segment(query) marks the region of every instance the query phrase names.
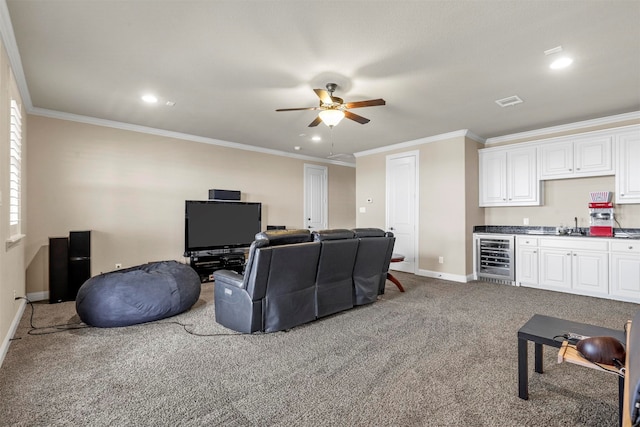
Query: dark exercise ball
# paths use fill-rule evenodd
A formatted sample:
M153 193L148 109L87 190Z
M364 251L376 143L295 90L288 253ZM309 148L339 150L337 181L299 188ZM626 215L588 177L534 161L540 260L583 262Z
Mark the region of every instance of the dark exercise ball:
M602 336L604 337L591 337L580 340L576 345L576 349L588 360L592 362L610 365L616 365L615 359L616 359L623 364L625 363L625 350L620 341L612 337Z

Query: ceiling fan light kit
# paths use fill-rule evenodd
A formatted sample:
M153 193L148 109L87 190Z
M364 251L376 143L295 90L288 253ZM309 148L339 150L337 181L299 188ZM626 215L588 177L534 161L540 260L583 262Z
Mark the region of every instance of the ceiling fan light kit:
M345 103L343 99L338 97L334 97L333 94L337 87L337 83L328 83L325 89L313 89L319 99L319 107L312 107L277 109L276 112L287 111L312 110L320 110L318 117L307 126L312 127L316 127L321 121L331 128L338 124L344 117L362 124L366 124L371 120L348 111L349 109L373 106L386 105L385 99L378 99Z
M345 116L344 111L336 109L329 109L325 110L322 110L319 114L320 119L328 126L331 127L336 126Z

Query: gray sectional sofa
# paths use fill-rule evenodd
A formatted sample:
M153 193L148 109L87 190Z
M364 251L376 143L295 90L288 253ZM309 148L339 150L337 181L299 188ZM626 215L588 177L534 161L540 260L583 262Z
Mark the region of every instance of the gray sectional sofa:
M275 230L258 233L249 250L249 254L243 275L233 271L221 270L214 272L215 286L214 290L215 312L216 321L226 327L242 333L271 332L284 330L360 305L371 303L383 292L395 239L392 233L373 228L360 228L352 230L325 230L311 233L307 230Z

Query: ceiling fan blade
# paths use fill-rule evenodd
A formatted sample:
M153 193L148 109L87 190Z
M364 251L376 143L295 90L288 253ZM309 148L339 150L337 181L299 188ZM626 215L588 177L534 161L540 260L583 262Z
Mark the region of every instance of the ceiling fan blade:
M357 108L375 106L385 105L386 103L384 99L375 99L373 100L362 101L352 102L346 103L345 106L347 108Z
M319 125L322 121L320 117L318 116L317 118L308 125L308 127L314 127Z
M302 108L294 108L282 109L278 109L274 110L277 112L287 111L291 111L310 110L317 110L321 107L304 107Z
M370 120L364 117L355 114L350 112L351 111L344 111L346 119L347 118L353 120L361 124L365 124L369 122L370 122Z
M313 89L316 94L320 99L322 103L326 104L330 104L333 102L331 97L328 91L324 89Z

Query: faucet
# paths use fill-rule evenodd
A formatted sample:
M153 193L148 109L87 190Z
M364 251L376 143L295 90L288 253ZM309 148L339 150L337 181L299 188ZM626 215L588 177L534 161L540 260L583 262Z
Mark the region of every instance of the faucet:
M575 225L574 232L578 234L579 233L578 224L578 218L576 217L574 217L574 221Z

